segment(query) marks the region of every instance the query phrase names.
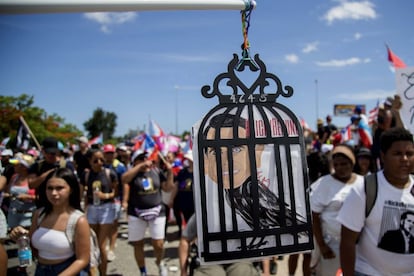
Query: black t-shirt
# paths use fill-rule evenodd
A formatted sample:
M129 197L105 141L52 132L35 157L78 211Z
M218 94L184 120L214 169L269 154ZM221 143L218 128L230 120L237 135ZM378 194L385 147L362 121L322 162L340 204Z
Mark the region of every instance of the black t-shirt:
M76 151L74 154L73 158L75 162L77 167L76 169L78 177L82 179L84 171L86 168L90 169L90 166L89 161L86 155L87 154L84 154L80 151Z
M97 185L102 193L111 193L113 189L112 182L117 182L117 177L116 172L112 169L108 168L104 168L104 169L98 172L90 171L85 177L81 179L81 183L83 186L87 186L87 194L88 204L93 204L93 191ZM106 200L101 200L101 204L114 201L112 199L108 199ZM109 176L106 171L107 170L109 171Z
M166 181L166 177L159 171L153 169L147 172L139 172L135 177L129 184L130 188L129 195L128 210L128 214L136 217L135 208L143 209L147 209L155 207L162 204L161 189L161 183ZM159 215L165 215L164 207Z
M176 177L175 181L177 182L178 186L178 190L176 198L181 209L189 208L194 209L193 188L193 173L191 172L186 168L184 168L184 169L180 171Z

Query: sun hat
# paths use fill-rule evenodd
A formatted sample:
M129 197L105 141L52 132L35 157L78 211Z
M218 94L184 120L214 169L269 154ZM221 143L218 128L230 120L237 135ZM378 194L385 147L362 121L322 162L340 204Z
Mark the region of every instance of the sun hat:
M351 148L348 147L344 145L339 145L335 147L334 148L332 152L332 157L335 157L336 154L341 154L347 157L352 163L352 165L355 165L355 156Z
M34 160L33 156L32 156L28 154L23 154L16 157L17 158L10 159L10 163L14 165L20 164L26 167L26 168L30 168L33 164L35 160Z

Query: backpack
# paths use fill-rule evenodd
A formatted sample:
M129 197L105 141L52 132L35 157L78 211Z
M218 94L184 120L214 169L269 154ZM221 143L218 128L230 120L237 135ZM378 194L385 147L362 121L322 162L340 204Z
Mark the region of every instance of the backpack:
M78 220L84 213L79 210L75 210L70 214L67 225L65 230L65 234L73 250L75 251L74 244L74 239L76 224ZM90 228L90 258L89 267L97 267L100 263L100 252L98 240L96 234L93 229ZM41 214L44 208L39 209L41 215L38 218L37 222L37 226L39 226L45 215Z
M100 252L98 240L96 234L93 229L90 229L90 266L93 267L97 267L100 263ZM79 210L76 210L70 214L66 228L65 233L67 237L69 242L72 246L73 251L74 249L74 239L76 224L78 220L84 213Z
M373 173L368 175L364 177L364 187L366 196L365 209L365 217L368 217L375 203L377 196L378 183L377 182L377 173Z

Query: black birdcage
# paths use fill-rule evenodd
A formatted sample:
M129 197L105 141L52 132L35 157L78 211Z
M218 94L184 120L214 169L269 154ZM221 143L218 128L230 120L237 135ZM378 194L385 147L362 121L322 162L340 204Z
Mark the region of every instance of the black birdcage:
M292 111L276 101L279 96L290 97L294 90L289 86L282 87L279 77L266 72L266 67L257 54L252 61L247 55L240 60L235 53L228 66L228 71L217 76L214 82L212 92L210 86L203 86L202 93L207 99L218 95L219 103L204 117L194 135L197 156L195 160L195 190L197 217L199 224L199 244L201 256L204 262L224 262L230 260L260 257L306 251L313 248L309 199L307 192L308 181L304 139L300 123ZM249 88L238 76L248 66L252 74L252 83ZM226 89L230 89L230 93L226 93Z

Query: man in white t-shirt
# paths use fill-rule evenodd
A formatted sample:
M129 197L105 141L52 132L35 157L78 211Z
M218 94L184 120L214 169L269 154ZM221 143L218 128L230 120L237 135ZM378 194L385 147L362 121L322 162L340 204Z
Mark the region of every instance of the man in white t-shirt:
M379 247L383 234L399 227L402 213L414 211L414 181L410 175L414 170L414 146L412 133L403 128L392 128L383 132L381 139L381 156L384 166L382 171L377 172L377 194L374 206L366 218L365 214L366 198L364 185L354 185L351 192L346 199L336 219L342 224L341 235L340 253L341 265L344 276L378 275L414 275L414 253L406 252L398 253Z

